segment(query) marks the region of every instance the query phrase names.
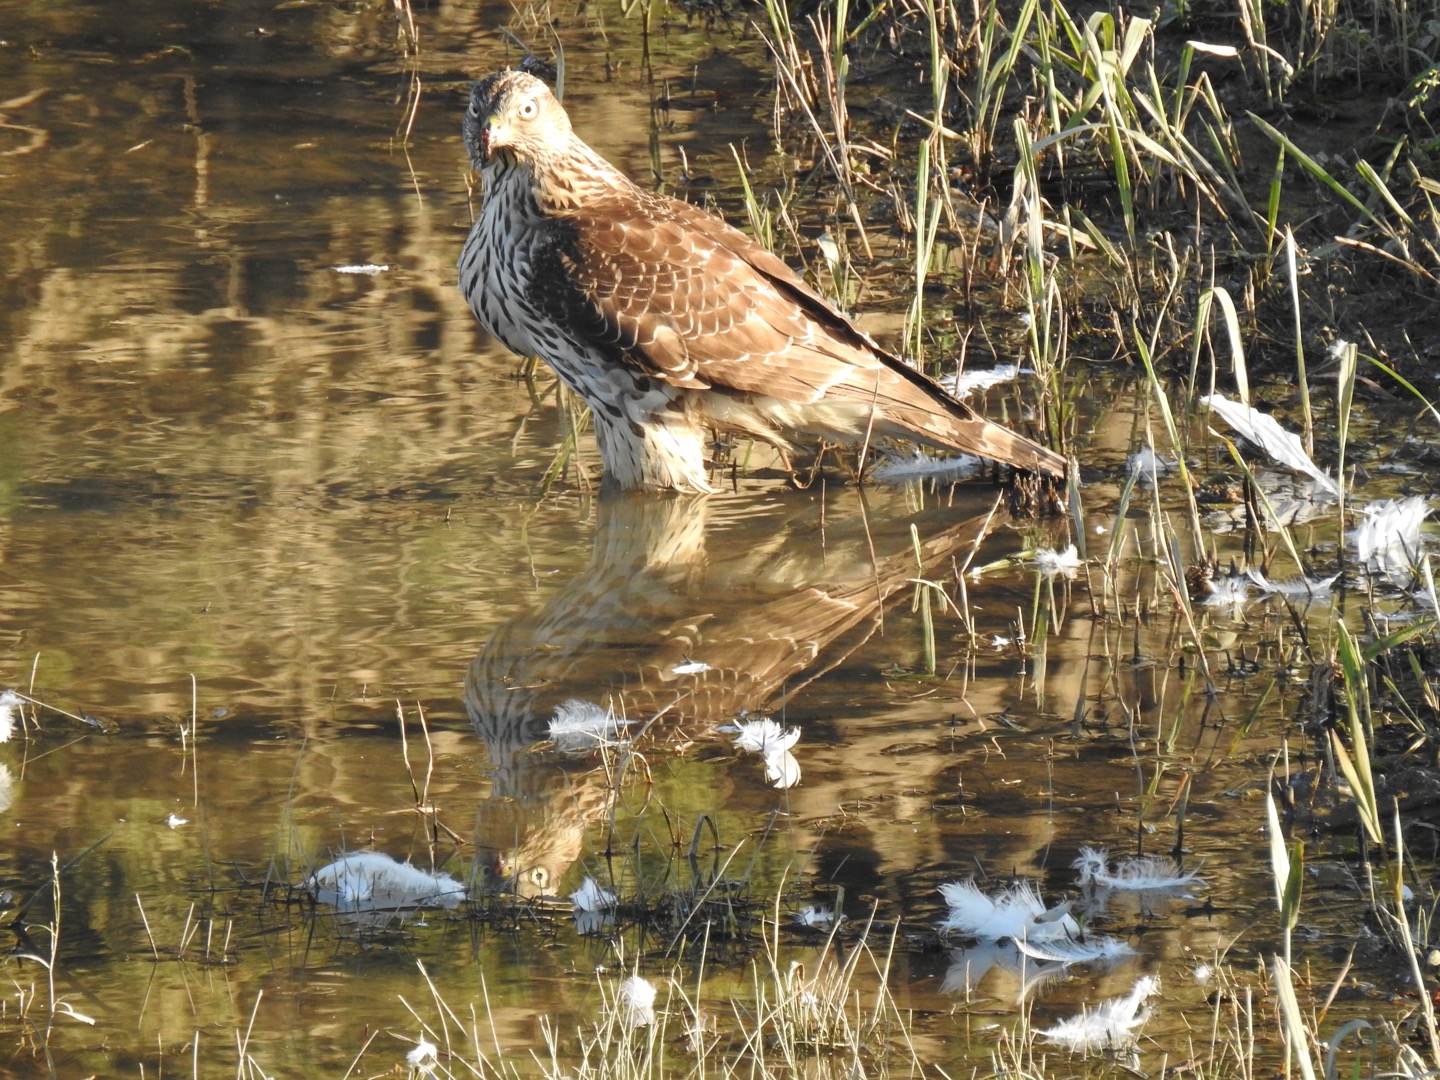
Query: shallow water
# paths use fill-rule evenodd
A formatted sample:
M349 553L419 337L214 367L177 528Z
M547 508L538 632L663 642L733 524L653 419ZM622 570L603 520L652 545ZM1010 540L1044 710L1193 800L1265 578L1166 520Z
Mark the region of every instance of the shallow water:
M659 890L701 823L714 824L711 858L763 905L843 902L849 916L903 927L890 985L915 1013L921 1058L950 1067L986 1058L989 1023L1010 1021L1018 983L999 971L968 998L933 928L943 913L936 885L972 877L1037 879L1051 900L1076 886L1070 864L1081 844L1160 853L1173 847L1182 802L1187 863L1203 859L1214 909L1177 899L1098 917L1138 951L1111 972L1080 972L1036 1007L1047 1018L1126 991L1140 972L1160 972L1168 994L1149 1053L1183 1054L1181 1013L1210 992L1189 973L1221 951L1245 963L1275 940L1260 818L1266 767L1302 688L1279 687L1241 735L1263 680L1224 672L1214 702L1180 663L1184 634L1170 614L1117 625L1091 617L1096 580L1050 583L1011 565L969 582L975 642L953 614L938 617L939 678L926 678L912 522L928 576L1064 540L1063 527L992 520L993 492L981 484L952 499L830 486L801 491L763 474L711 499L593 499L568 480L538 495L565 428L550 400L537 409L514 359L483 336L454 288L454 261L471 219L457 125L466 80L514 58L497 32L509 8L440 4L419 11L420 48L406 51L388 5L248 4L2 4L0 246L0 683L43 701L42 730L0 751L12 777L0 880L16 912L14 952L48 953L49 890L51 852L62 866L57 993L96 1025L60 1018L47 1043L58 1075L187 1068L192 1056L231 1069L237 1032L251 1031L248 1053L274 1074L342 1073L368 1043L367 1075L400 1060L419 1028L399 1001L429 1002L419 960L452 1007L488 999L499 1040L521 1055L539 1043L538 1013L575 1027L598 1002L593 969L618 962L603 941L578 937L563 910L507 926L445 912L382 934L331 921L288 889L337 852L365 848L444 868L476 887L516 874L526 895L567 896L587 873ZM616 10L589 11L566 28L571 108L579 128L636 177L650 173L652 133L668 177L721 178L732 140L769 146L763 50L740 26L658 25L647 44ZM536 750L556 703L579 696L653 724L618 806L597 761ZM803 730L801 785L781 793L717 725L764 710ZM1102 387L1113 410L1095 418L1094 461L1118 466L1137 407L1126 388ZM24 1076L48 1069L37 1032L6 1017L2 1069ZM1273 668L1281 613L1269 613L1236 638ZM1044 611L1048 634L1029 658L1001 642ZM747 983L739 948L715 961L717 998ZM1095 524L1107 523L1119 486L1088 488ZM19 986L45 986L35 962L10 959ZM1343 930L1320 928L1314 954L1344 945ZM637 945L662 971L663 942L641 935ZM814 937L791 931L797 955L812 955ZM649 107L667 86L679 97L667 112Z

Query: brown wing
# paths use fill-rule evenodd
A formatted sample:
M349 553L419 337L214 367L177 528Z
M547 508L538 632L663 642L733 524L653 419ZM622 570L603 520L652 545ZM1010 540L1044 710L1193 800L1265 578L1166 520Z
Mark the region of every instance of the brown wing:
M566 283L550 293L551 315L677 385L764 393L800 403L812 403L856 374L887 366L878 347L816 294L788 266L745 235L699 209L679 201L636 193L638 197L620 198L565 220L567 241L556 245L553 281Z
M761 394L805 405L827 397L848 399L874 409L879 434L900 435L1061 476L1065 461L1042 447L982 418L903 362L883 351L775 256L737 230L690 204L630 189L553 224L558 233L542 268L547 314L595 344L611 350L616 361L635 365L678 386Z

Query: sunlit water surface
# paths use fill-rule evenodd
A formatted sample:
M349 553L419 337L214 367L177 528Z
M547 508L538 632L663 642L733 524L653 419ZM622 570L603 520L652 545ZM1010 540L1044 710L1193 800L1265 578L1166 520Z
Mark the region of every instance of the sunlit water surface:
M1041 1024L1159 973L1165 993L1146 1054L1186 1055L1182 1011L1206 1008L1195 968L1222 953L1245 966L1274 943L1260 793L1298 690L1276 689L1242 737L1256 688L1246 673L1217 673L1223 695L1212 703L1179 660L1185 639L1169 614L1115 628L1090 616L1103 581L1049 582L1009 566L968 581L973 632L936 602L938 678L923 677L925 636L912 582L1065 540L1064 527L989 520L993 493L982 484L950 500L821 484L802 492L764 473L711 500L592 500L568 478L538 494L565 430L550 398L537 408L514 360L481 333L455 291L453 265L471 216L457 123L466 80L517 58L497 30L516 16L506 5L437 4L418 10L419 50L405 48L389 4L88 4L4 2L0 78L0 253L0 682L45 702L41 730L0 750L9 775L0 866L16 953L48 954L52 852L62 897L56 993L95 1024L59 1017L48 1040L18 1018L3 1020L5 1071L59 1075L152 1075L202 1059L216 1075L233 1067L237 1031L262 1067L281 1075L341 1074L366 1045L366 1075L398 1063L420 1029L399 1001L430 1002L418 959L452 1008L487 1000L500 1043L521 1055L538 1045L540 1013L572 1030L597 1006L596 966L668 972L663 934L629 932L623 961L603 939L579 937L564 905L504 927L452 910L376 934L332 921L289 889L338 852L365 848L443 868L475 889L516 874L527 897L566 897L587 873L635 889L673 885L700 824L705 875L741 880L749 898L785 912L842 899L850 919L900 927L890 986L914 1016L921 1058L951 1067L984 1054L1014 1014L1019 978L998 970L968 994L936 932L943 881L1035 879L1051 902L1074 892L1078 846L1165 853L1180 840L1209 883L1193 897L1113 907L1096 928L1128 938L1136 955L1104 971L1080 968L1034 1005ZM563 23L575 123L636 177L651 174L651 132L668 175L729 181L729 143L769 148L764 51L743 26L656 25L646 66L638 26L607 6ZM572 697L610 705L651 726L616 806L599 760L537 750L556 704ZM745 709L801 726L801 784L781 792L720 727ZM1105 390L1115 412L1095 416L1094 461L1117 471L1137 407L1125 391ZM746 988L745 958L717 946L712 994ZM49 1001L42 967L16 957L6 975ZM1091 483L1091 527L1111 524L1117 489ZM1023 659L1012 639L1047 609L1045 642ZM1345 924L1315 929L1316 963L1344 944ZM1276 666L1265 616L1250 655ZM815 936L789 929L796 957L814 957ZM681 99L652 113L666 85ZM1158 595L1129 579L1120 595Z

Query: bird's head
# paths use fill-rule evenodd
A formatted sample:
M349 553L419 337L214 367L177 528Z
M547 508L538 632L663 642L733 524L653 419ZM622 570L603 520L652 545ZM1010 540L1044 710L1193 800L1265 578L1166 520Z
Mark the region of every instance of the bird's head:
M506 154L519 162L532 162L542 155L545 149L565 140L571 133L570 122L563 108L543 82L524 72L506 70L489 76L473 84L462 128L466 146L473 168L482 169L498 154Z

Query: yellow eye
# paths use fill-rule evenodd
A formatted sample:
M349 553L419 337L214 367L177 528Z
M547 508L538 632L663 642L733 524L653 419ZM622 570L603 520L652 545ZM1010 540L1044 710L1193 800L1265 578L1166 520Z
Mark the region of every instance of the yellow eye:
M537 103L533 100L528 100L521 105L518 111L519 116L523 120L529 120L534 118L538 112L538 108Z

